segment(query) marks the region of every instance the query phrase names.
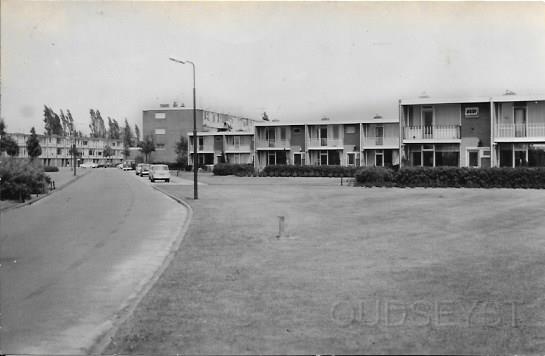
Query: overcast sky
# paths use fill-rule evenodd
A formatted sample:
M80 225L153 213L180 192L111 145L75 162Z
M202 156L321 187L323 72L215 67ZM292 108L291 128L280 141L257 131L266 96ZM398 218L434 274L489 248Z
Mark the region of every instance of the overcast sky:
M192 67L167 61L169 56L195 61L197 71L197 107L258 119L265 110L271 118L282 120L317 119L326 116L332 120L351 119L372 116L377 113L385 117L397 116L398 98L416 97L425 92L431 97L500 95L508 88L520 94L545 94L545 6L544 2L524 3L259 3L117 2L29 2L1 0L1 112L10 132L27 132L33 126L43 133L43 105L72 110L79 131L88 132L89 108L99 109L104 116L141 124L143 110L157 107L161 103L184 102L188 108L192 106Z

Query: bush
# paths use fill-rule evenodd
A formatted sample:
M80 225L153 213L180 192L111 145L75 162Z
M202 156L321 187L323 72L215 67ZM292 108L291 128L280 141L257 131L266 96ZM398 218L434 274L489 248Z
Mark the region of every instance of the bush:
M0 175L1 179L0 188L0 195L2 199L25 199L29 198L31 194L46 193L50 179L45 173L42 166L38 163L25 160L10 158L0 163Z
M44 172L58 172L59 170L59 168L55 166L44 166Z
M294 177L298 176L313 177L353 177L356 171L356 167L349 167L328 165L314 166L283 165L282 165L271 165L264 168L261 173L264 176L283 176Z
M223 176L229 175L244 176L254 176L254 166L247 164L237 164L223 163L219 163L214 165L213 172L214 175Z
M401 187L454 187L458 188L462 187L471 188L522 188L545 189L545 168L480 168L434 167L411 167L401 168L397 171L394 171L379 167L361 168L356 175L356 180L357 184L367 186L378 186L389 185Z
M355 175L356 181L361 184L379 186L392 185L394 175L392 170L388 168L382 167L364 167L359 169L358 169Z

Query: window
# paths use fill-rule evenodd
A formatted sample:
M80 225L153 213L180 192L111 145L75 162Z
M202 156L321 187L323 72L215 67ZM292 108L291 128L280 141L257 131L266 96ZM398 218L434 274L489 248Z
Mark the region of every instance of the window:
M98 151L98 156L102 156L102 151Z
M60 144L61 142L61 138L57 138L56 140L57 144Z
M155 134L165 134L166 132L166 130L164 129L155 129Z
M165 148L165 144L161 143L157 143L159 144L156 144L156 149L159 150L164 150Z
M204 137L198 137L198 143L199 147L198 148L199 150L203 150L204 148Z
M89 150L88 153L91 157L93 154L93 150Z
M88 143L88 141L83 141L83 144L85 147Z
M163 111L163 113L155 113L155 119L166 119L166 115Z
M301 133L301 129L299 128L294 128L293 131L293 133L297 134Z
M465 118L478 118L479 116L479 107L466 107L465 110L464 114Z
M357 131L356 130L354 125L346 125L345 128L345 133L348 134L353 134Z
M57 148L57 155L62 155L62 149L61 148Z
M286 129L285 127L281 127L280 130L280 138L281 140L285 140L286 138Z
M320 151L320 165L327 165L328 163L328 156L327 151Z
M215 139L216 142L220 142L222 138L221 136L216 136Z

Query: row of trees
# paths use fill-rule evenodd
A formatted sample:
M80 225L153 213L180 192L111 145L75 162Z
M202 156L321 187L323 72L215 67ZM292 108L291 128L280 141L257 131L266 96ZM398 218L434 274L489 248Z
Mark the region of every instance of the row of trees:
M107 125L98 109L90 109L90 121L89 125L90 133L90 137L96 138L113 139L122 139L126 142L128 147L137 145L140 141L140 130L137 124L134 125L134 135L131 127L125 118L124 129L115 118L107 117ZM52 135L67 136L71 135L82 136L81 131L75 131L74 120L70 111L66 109L66 115L61 108L59 115L51 108L44 104L44 129L46 135Z

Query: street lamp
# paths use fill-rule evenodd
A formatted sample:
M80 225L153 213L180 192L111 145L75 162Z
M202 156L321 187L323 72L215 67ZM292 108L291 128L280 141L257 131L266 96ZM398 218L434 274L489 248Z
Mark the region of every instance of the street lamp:
M184 64L188 63L192 65L193 71L193 140L194 152L193 159L194 181L194 200L198 200L198 190L197 186L198 178L198 154L197 147L196 114L196 100L195 77L195 64L190 61L184 61L180 60L170 57L169 60L178 63Z

